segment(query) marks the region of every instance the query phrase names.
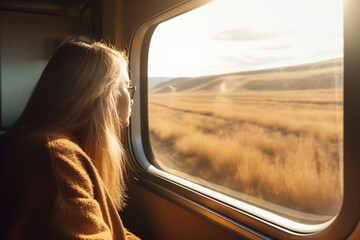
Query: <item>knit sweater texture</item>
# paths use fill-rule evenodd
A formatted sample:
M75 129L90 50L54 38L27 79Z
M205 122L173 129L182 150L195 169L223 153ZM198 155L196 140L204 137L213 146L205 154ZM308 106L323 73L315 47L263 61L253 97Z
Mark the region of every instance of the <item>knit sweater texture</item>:
M82 240L109 239L120 240L124 239L137 240L138 238L127 230L123 225L118 212L97 170L90 159L77 144L68 137L61 134L42 134L24 138L9 148L1 158L1 188L2 194L0 202L1 216L1 239L73 239Z

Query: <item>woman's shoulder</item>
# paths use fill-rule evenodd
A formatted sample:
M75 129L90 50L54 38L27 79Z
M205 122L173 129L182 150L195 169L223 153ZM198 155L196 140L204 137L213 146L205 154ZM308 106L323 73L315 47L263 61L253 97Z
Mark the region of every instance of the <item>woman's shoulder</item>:
M76 197L76 194L70 194L78 191L70 191L69 187L74 187L81 189L86 189L86 193L92 194L91 175L90 174L96 171L90 159L76 143L69 134L54 132L38 132L36 133L27 135L22 137L9 148L8 152L5 156L4 161L8 170L14 173L21 172L25 175L29 175L29 179L35 176L44 180L54 179L56 185L64 195L68 194L72 197Z
M57 189L57 181L58 175L68 171L68 168L60 166L64 166L60 162L68 160L74 162L81 157L75 158L69 155L82 155L81 149L72 142L69 137L63 134L53 133L42 133L38 132L15 137L13 134L9 139L8 146L1 157L1 171L2 179L15 189L24 191L24 189L32 189L32 186L37 186L37 190L43 193L42 199L44 199L51 194L53 190ZM76 165L80 169L82 165L79 161Z
M45 142L46 147L50 154L50 157L53 163L53 166L57 166L59 167L64 166L71 165L72 168L83 168L87 170L90 168L94 168L93 164L90 158L76 142L71 136L61 133L48 133L40 138Z

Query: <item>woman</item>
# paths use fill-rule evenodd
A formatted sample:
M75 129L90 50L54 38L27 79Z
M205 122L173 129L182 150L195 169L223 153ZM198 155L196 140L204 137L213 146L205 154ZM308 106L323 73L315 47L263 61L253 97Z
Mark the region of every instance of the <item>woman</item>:
M122 129L128 126L132 102L129 90L135 90L129 86L127 60L124 54L103 43L97 42L89 42L73 39L63 43L55 53L44 70L25 109L16 124L2 137L1 156L1 232L0 239L138 239L123 227L117 211L123 209L125 194L124 176L125 160L124 150L120 142Z

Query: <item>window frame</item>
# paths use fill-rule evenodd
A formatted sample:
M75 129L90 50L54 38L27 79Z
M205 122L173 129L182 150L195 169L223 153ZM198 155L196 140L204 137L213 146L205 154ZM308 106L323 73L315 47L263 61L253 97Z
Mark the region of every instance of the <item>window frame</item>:
M270 221L272 215L266 216L262 209L249 210L253 205L243 205L244 208L237 209L225 203L220 194L181 178L160 170L156 168L150 145L148 121L148 112L147 65L150 42L153 33L158 24L205 4L208 0L196 0L186 2L168 10L150 19L138 26L131 40L130 51L130 69L132 76L132 80L139 90L134 95L134 116L131 120L129 139L129 145L132 158L136 160L137 179L139 184L193 212L204 217L237 235L258 239L266 239L270 237L281 239L323 239L329 238L344 239L352 232L360 216L360 176L357 172L360 168L360 161L355 161L360 154L360 149L356 145L360 140L360 128L357 123L360 122L360 114L355 103L359 102L360 98L358 92L360 88L360 69L356 66L360 59L360 24L355 21L359 12L360 4L353 0L344 0L344 161L344 190L342 206L337 216L316 229L310 229L302 231L295 227L280 225L279 222ZM253 215L254 211L258 213Z

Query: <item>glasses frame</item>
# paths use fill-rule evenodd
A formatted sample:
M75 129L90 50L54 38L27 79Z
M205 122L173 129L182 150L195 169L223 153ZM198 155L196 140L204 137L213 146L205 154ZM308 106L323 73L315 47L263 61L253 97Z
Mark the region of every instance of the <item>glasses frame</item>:
M136 89L136 86L130 86L126 89L128 89L128 93L129 93L131 99L133 99Z

